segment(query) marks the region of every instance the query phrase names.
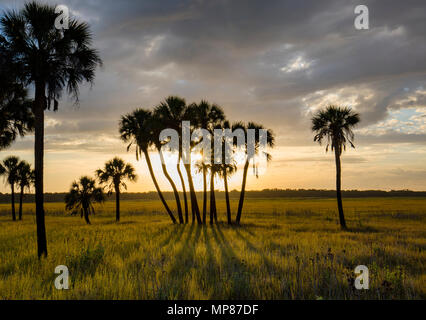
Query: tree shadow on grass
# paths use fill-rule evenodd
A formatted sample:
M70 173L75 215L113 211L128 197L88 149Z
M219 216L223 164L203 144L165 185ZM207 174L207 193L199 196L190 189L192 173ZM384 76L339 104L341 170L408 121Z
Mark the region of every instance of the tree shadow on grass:
M211 228L213 237L220 251L222 264L221 271L220 280L222 284L226 283L229 287L227 291L218 293L222 299L224 294L226 294L226 299L247 299L251 297L250 292L246 289L250 287L250 277L252 272L245 262L246 261L240 259L222 232L220 225L213 225ZM215 296L214 298L219 298Z
M173 225L173 227L168 236L160 244L160 246L166 246L170 243L176 242L176 243L180 241L185 230L186 228L187 230L187 225L185 224L181 225Z

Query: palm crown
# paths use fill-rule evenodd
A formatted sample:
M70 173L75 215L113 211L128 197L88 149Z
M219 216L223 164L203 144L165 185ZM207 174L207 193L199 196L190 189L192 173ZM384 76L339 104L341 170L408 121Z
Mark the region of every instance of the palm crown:
M316 132L314 140L321 144L326 138L327 142L326 151L330 146L332 151L336 148L340 155L346 148L346 143L349 143L353 148L355 147L353 143L354 139L354 134L352 130L353 128L360 120L359 114L354 112L349 108L330 105L325 109L318 112L312 119L312 131Z
M55 21L58 16L54 6L39 4L35 2L30 2L25 4L22 11L12 11L6 12L0 21L5 41L5 47L14 53L14 64L19 67L22 80L26 83L44 84L47 95L47 102L46 107L50 107L52 100L54 104L54 111L58 106L57 100L60 96L63 89L65 89L78 100L78 85L84 81L93 82L96 67L102 63L97 51L91 48L92 38L88 25L71 18L69 22L69 28L61 30L55 28Z
M110 182L108 187L110 192L115 189L122 187L127 190L127 186L124 180L135 181L137 178L134 167L130 163L126 163L121 159L117 157L109 161L105 164L104 169L99 169L95 172L101 183L106 183Z

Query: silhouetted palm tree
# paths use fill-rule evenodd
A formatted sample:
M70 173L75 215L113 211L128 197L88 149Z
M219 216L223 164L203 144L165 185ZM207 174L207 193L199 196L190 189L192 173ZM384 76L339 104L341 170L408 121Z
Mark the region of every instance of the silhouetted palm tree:
M236 223L239 224L241 219L242 212L244 200L248 169L250 161L254 161L253 157L258 153L261 146L260 131L266 129L261 125L257 124L253 122L249 122L247 126L240 122L233 124L233 130L239 129L243 129L245 131L246 141L245 146L246 160L244 166L243 173L243 177L241 190L236 219ZM255 130L254 143L254 155L248 155L248 147L247 143L248 134L248 130ZM266 130L266 142L267 146L272 147L274 146L275 138L273 132L270 130ZM271 161L271 155L263 151L266 157L267 161ZM253 163L254 167L256 165Z
M166 202L156 179L152 166L149 154L149 148L154 144L154 140L159 138L154 136L154 131L152 127L152 112L140 108L127 115L121 117L119 128L119 131L121 135L121 139L128 144L127 151L133 144L135 147L137 160L139 160L139 156L143 153L153 182L159 196L163 204L173 223L177 222L172 212Z
M17 184L19 185L20 189L19 215L19 220L22 220L22 214L23 200L25 188L30 188L30 187L34 182L34 170L31 169L31 165L27 162L23 160L21 161L20 161L18 165L17 176Z
M104 169L99 169L95 172L101 184L108 184L108 191L110 195L114 190L116 197L116 221L118 222L120 219L120 195L121 187L127 190L127 186L124 180L128 180L132 182L136 182L137 178L134 167L129 163L125 163L125 161L117 157L105 163Z
M6 12L0 19L1 31L4 38L4 46L10 51L19 70L20 77L23 83L34 86L35 90L34 112L35 118L35 176L36 214L38 249L38 256L47 255L47 249L44 216L43 199L44 120L44 110L50 108L52 101L54 110L58 109L58 100L64 89L78 101L79 85L84 81L93 82L96 68L101 62L97 51L91 48L92 42L92 36L88 25L71 18L69 20L69 28L61 30L55 27L55 21L59 15L53 5L41 4L33 1L25 4L23 10Z
M188 112L191 123L194 128L199 128L208 130L213 137L214 129L221 127L223 121L225 121L225 117L223 109L219 106L214 104L211 104L205 100L203 100L198 104L193 104L188 107L189 111ZM202 162L201 165L203 177L203 223L206 223L207 193L207 181L206 177L207 173L207 165ZM216 212L215 207L215 202L210 201L211 210L211 214L215 215ZM199 141L194 143L194 145L203 141L201 137ZM214 197L214 189L212 194L211 192L211 201ZM212 185L212 180L210 184ZM214 186L214 180L213 183Z
M331 105L317 112L312 119L312 130L315 134L314 140L321 144L325 138L327 141L326 152L331 146L331 150L335 152L336 178L336 190L340 224L342 229L346 229L346 224L344 216L341 193L341 162L340 157L342 153L346 148L346 143L349 143L351 147L355 148L353 142L354 138L354 134L352 130L360 120L359 114L354 112L350 108Z
M0 114L0 150L8 147L15 140L18 135L22 136L33 129L34 121L34 117L31 110L33 102L27 99L27 92L23 86L23 85L16 82L17 75L16 74L17 70L13 66L13 60L5 45L6 45L4 38L0 35Z
M65 196L66 210L72 211L72 214L77 214L80 212L81 217L84 218L87 224L90 224L89 215L95 213L93 203L101 203L105 201L105 196L103 192L102 188L96 186L96 181L88 176L82 176L79 181L74 181L69 192Z
M177 131L179 135L179 144L177 150L171 150L178 153L178 159L176 165L178 174L181 182L184 202L185 222L188 223L188 204L185 183L180 166L182 157L182 148L181 150L182 142L181 143L182 137L181 133L182 129L182 123L185 119L187 111L187 108L185 99L175 96L169 96L155 108L155 116L160 122L164 128L168 128L173 129Z
M17 183L18 177L19 158L15 156L9 156L3 160L2 169L0 169L0 171L5 177L5 181L10 185L11 189L11 207L12 217L13 221L16 221L15 204L15 184Z
M164 157L163 151L164 145L168 141L160 141L159 137L162 130L167 128L163 122L161 112L157 107L153 114L153 119L151 124L153 128L153 132L154 136L153 142L159 154L162 170L164 175L169 182L172 188L175 198L176 202L179 221L182 225L184 223L182 211L179 194L175 183L168 172Z

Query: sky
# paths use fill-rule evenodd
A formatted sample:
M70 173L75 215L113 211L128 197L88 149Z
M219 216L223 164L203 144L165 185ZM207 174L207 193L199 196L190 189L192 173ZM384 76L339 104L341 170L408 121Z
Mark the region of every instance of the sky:
M362 1L369 8L369 30L356 30L354 8L361 2L348 0L306 1L171 0L159 1L62 0L74 17L89 23L94 35L94 45L99 51L105 65L97 71L94 87L82 86L79 105L75 105L72 99L64 96L57 112L46 111L45 164L45 191L62 192L69 189L71 182L82 175L91 175L107 160L118 155L135 166L139 175L138 182L128 186L129 192L150 191L155 189L144 160L136 161L133 149L130 153L119 139L118 122L121 116L139 107L152 108L169 95L180 95L189 103L206 99L223 107L229 121L256 121L273 130L276 136L276 147L270 151L274 159L258 179L249 171L247 189L282 188L304 188L331 189L335 187L334 155L313 141L310 121L315 111L331 104L351 107L361 115L361 121L355 131L355 149L348 149L342 156L342 188L347 189L399 189L426 190L426 2L422 0L392 1ZM33 136L18 140L8 149L0 151L0 159L12 153L33 163ZM0 0L0 11L21 8L24 0ZM153 152L152 156L161 188L171 190L161 173L157 155ZM240 189L242 169L230 179L230 189ZM197 189L202 189L201 179L198 175L195 182ZM8 192L7 186L0 182L0 192ZM177 177L175 168L170 168L171 176Z

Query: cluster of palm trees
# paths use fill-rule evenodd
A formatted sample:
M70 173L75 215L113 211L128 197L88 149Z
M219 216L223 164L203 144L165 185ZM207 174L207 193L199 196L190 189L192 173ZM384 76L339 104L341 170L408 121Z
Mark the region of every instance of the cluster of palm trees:
M12 220L16 222L15 199L15 187L18 187L20 190L18 219L22 220L23 205L23 201L25 189L30 188L34 181L34 170L31 169L31 165L24 160L20 160L17 156L9 156L3 160L0 164L0 176L3 176L6 183L10 186L11 190L11 206Z
M197 129L204 129L213 135L215 130L236 129L242 129L247 137L247 129L254 129L258 132L263 126L250 122L246 125L240 121L231 125L226 119L223 109L219 106L203 100L199 103L187 104L184 98L173 96L169 96L152 110L139 108L121 117L119 128L121 139L128 144L128 151L134 145L137 159L143 155L146 161L152 180L166 211L173 223L189 223L189 207L191 211L192 221L202 225L207 223L207 178L209 174L210 184L209 219L211 224L217 221L217 210L215 196L215 176L223 179L225 188L227 219L229 224L233 223L228 188L228 178L237 171L237 165L235 161L228 163L224 160L219 164L212 160L208 161L204 158L195 164L196 170L203 174L203 204L201 212L194 186L192 169L191 154L196 147L203 142L203 137L195 141L191 140L190 151L187 161L182 161L182 125L183 121L189 121L192 133ZM165 129L174 129L179 135L179 142L176 148L177 158L176 167L179 177L179 181L183 197L183 210L177 183L171 177L165 162L162 147L166 142L159 139L161 131ZM174 192L177 211L177 219L167 203L158 184L153 168L149 151L154 148L159 154L162 165L162 171ZM243 207L249 163L253 160L253 156L248 156L245 161L243 175L241 192L235 222L240 223ZM270 147L274 147L274 136L271 130L267 130L267 143ZM259 134L256 134L254 150L258 153L260 143ZM187 181L187 186L182 172L181 164L185 170ZM189 188L190 204L189 206L186 192ZM247 141L242 151L247 155ZM271 159L269 153L266 159ZM222 141L223 148L226 141ZM224 157L225 152L221 152Z

